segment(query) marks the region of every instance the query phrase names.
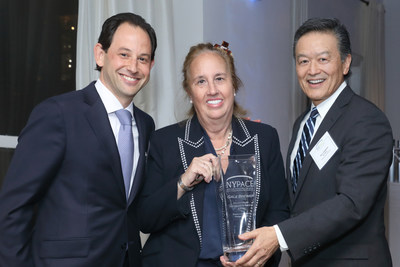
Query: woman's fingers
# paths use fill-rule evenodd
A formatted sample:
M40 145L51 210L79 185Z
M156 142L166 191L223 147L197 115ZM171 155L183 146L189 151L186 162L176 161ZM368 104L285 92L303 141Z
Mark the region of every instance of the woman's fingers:
M194 158L182 177L182 181L185 185L192 186L193 186L203 181L203 180L208 183L211 181L213 174L214 165L213 161L214 159L214 162L216 157L212 154L207 154L201 157L196 157Z

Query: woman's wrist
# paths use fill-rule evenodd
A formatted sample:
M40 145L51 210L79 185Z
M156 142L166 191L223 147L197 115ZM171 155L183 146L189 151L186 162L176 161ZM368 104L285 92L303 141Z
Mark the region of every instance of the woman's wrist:
M180 176L178 182L178 186L186 192L190 192L189 191L193 190L194 187L193 186L191 187L186 186L182 181L182 176Z

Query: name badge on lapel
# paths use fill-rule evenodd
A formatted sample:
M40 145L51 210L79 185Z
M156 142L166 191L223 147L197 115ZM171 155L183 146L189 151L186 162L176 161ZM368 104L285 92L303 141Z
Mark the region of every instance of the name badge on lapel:
M337 150L338 148L328 132L326 132L317 143L310 152L310 154L318 167L321 170L324 166L334 154Z

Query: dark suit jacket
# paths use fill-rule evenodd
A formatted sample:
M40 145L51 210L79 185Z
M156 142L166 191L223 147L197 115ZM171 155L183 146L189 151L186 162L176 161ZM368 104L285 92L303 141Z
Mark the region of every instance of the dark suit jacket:
M178 179L188 167L194 157L205 155L203 132L196 116L184 123L176 124L156 131L151 139L146 174L146 179L139 202L140 218L140 227L142 231L151 234L143 250L143 266L169 266L173 267L180 266L190 267L195 266L200 252L202 232L203 202L205 183L198 184L193 191L186 193L177 201L177 183ZM274 224L288 217L288 197L278 136L276 130L269 126L264 124L238 119L233 119L232 127L233 133L232 143L234 154L259 154L261 163L261 184L256 223L257 227ZM275 258L270 261L270 266L277 266L281 253L277 253Z
M299 177L298 187L295 195L290 193L291 204L291 219L278 224L289 247L289 253L295 262L293 266L362 266L381 267L392 266L391 257L385 235L384 219L383 215L387 188L387 176L392 154L392 137L391 128L385 115L375 106L357 95L347 86L341 93L323 120L310 145L310 151L327 131L339 148L320 171L308 152L306 156ZM287 160L287 178L292 176L289 170L290 164L290 155L292 151L300 123L306 112L295 122ZM292 192L291 178L288 179L289 190Z
M140 252L141 246L137 221L135 199L141 183L144 171L145 155L150 134L154 129L154 123L151 117L137 108L133 108L138 128L140 156L131 195L128 204L126 199L118 150L105 108L95 88L93 83L84 89L51 98L43 102L34 109L26 126L19 137L19 142L5 180L0 197L0 266L46 266L67 267L121 266L126 252L126 246L129 245L129 255L132 266L140 266Z

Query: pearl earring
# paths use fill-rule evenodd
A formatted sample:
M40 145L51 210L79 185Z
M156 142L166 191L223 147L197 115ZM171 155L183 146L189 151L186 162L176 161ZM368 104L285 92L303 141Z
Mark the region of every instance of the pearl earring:
M191 98L189 102L190 102L191 105L193 102Z

